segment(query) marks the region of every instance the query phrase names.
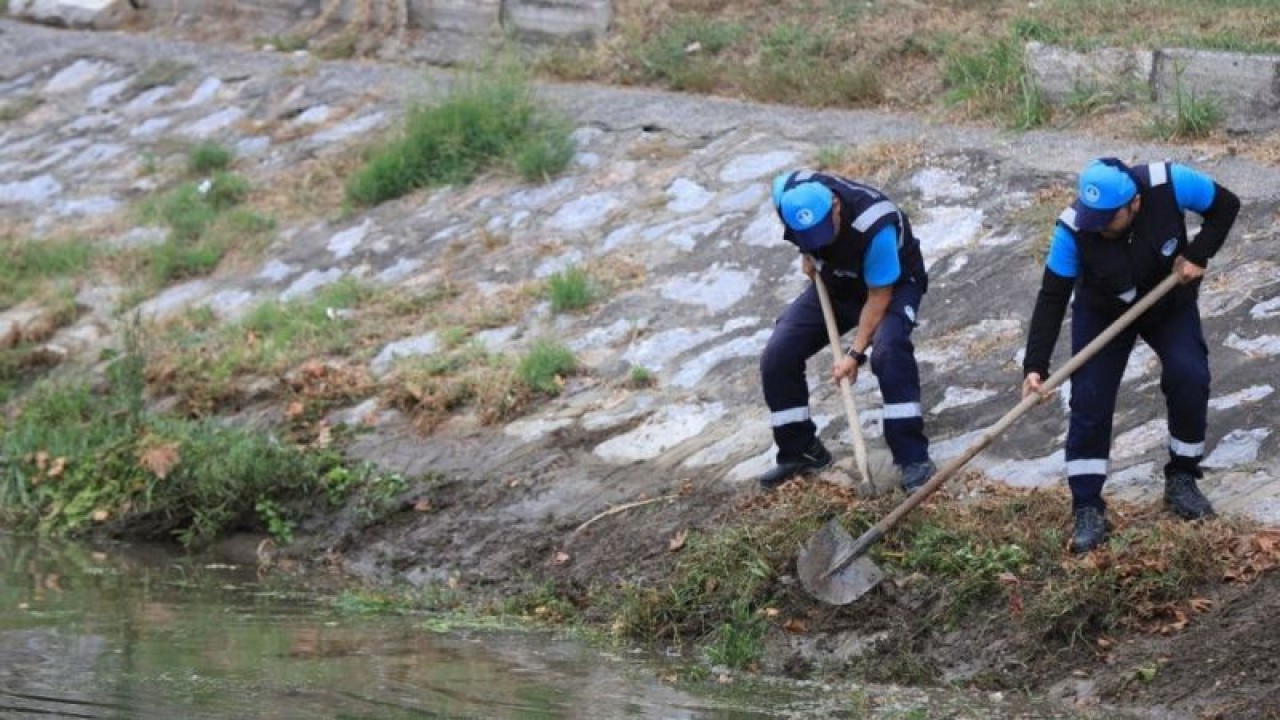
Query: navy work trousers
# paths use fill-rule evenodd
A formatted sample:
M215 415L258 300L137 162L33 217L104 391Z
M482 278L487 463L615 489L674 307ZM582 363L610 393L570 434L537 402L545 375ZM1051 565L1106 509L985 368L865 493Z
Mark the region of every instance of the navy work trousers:
M1181 467L1200 477L1199 463L1203 456L1210 383L1207 346L1204 340L1198 308L1193 299L1158 305L1117 336L1072 375L1069 426L1065 450L1068 478L1075 508L1090 506L1104 508L1102 489L1107 476L1117 392L1137 337L1141 337L1157 355L1161 364L1161 387L1167 402L1170 466ZM1078 352L1120 316L1120 311L1104 312L1078 297L1073 304L1072 335L1073 354Z
M779 317L760 362L765 399L770 411L774 438L778 448L777 462L794 462L814 442L816 427L810 417L805 369L808 359L830 343L815 286L811 284ZM896 464L904 465L928 460L928 442L924 434L921 410L919 373L911 337L923 293L920 284L905 282L894 286L891 304L872 339L870 366L879 383L884 402L883 412L885 437ZM842 296L832 293L832 303L838 330L842 334L857 325L866 295Z

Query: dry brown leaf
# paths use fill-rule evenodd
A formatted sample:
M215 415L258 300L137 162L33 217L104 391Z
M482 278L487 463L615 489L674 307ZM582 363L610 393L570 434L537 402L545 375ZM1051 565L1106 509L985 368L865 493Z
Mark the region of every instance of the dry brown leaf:
M764 615L768 618L775 618L779 616L781 612L778 608L772 607L768 607L763 610Z
M285 415L290 420L295 419L301 416L305 413L305 405L300 401L293 401L286 406Z
M674 552L678 551L684 547L688 532L685 530L681 530L669 539L668 548L670 552Z
M420 498L414 503L413 507L414 511L422 513L428 512L433 509L431 500L427 498Z
M152 473L159 479L164 479L180 461L180 452L178 443L169 442L157 445L153 445L143 450L139 458L139 465Z
M1201 597L1196 597L1191 599L1190 604L1193 610L1198 613L1208 612L1214 605L1213 601L1207 598Z
M110 512L105 509L96 509L91 515L92 521L100 523L106 521L110 516Z
M570 556L567 552L559 551L555 553L553 560L554 564L559 565L563 565L569 562Z
M797 618L791 618L783 623L783 629L792 634L803 634L808 632L808 628L807 624L804 620Z
M1105 650L1110 648L1114 645L1114 641L1110 638L1106 636L1101 636L1096 640L1097 644L1100 649Z
M60 477L64 473L67 463L67 459L64 457L57 457L51 464L47 472L47 476L52 479Z

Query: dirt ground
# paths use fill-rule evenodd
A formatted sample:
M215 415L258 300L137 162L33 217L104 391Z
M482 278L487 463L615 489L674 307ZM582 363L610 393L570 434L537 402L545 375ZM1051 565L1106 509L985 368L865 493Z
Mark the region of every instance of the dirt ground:
M781 579L790 613L804 617L803 631L772 627L761 672L811 679L832 672L873 681L896 682L914 675L930 678L927 683L954 683L1054 699L1088 713L1117 707L1157 717L1280 718L1280 648L1280 573L1270 570L1248 585L1223 584L1199 589L1213 606L1180 629L1110 635L1065 643L1049 652L1009 622L1004 598L953 628L921 628L918 618L929 613L929 600L890 580L846 608L827 608L808 598L786 569ZM676 479L652 493L610 503L610 510L582 519L547 514L540 523L522 523L514 509L546 498L551 478L592 470L589 438L564 438L564 443L535 456L509 457L502 483L438 478L420 483L406 495L404 509L376 525L361 528L344 518L316 518L301 554L327 558L355 574L376 582L447 583L479 593L511 596L550 585L566 600L583 603L584 617L608 620L589 605L589 590L631 584L656 587L669 578L680 555L670 550L672 538L683 532L710 531L755 512L769 503L753 490L745 493L696 478ZM877 641L862 664L839 654L852 642L875 637ZM628 468L603 483L625 485L653 469ZM458 461L468 456L470 439L454 446L448 455ZM413 506L427 498L430 511L414 511Z

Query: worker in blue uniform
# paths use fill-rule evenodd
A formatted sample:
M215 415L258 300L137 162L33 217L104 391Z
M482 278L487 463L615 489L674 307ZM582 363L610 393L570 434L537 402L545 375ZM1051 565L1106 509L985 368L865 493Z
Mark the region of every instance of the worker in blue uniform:
M837 359L833 376L854 383L860 367L869 362L884 398L883 419L885 438L901 474L900 486L910 494L924 484L936 469L929 457L921 410L919 373L911 337L928 280L923 259L906 214L875 188L834 175L802 170L779 175L774 181L772 199L784 227L784 239L800 249L804 274L821 273L830 295L839 333L857 328L847 354ZM811 283L779 317L759 364L777 452L776 465L760 477L762 487L770 490L793 476L815 472L831 465L832 457L819 439L810 416L805 368L808 359L830 343L815 286Z
M1074 530L1069 549L1081 554L1102 544L1109 530L1102 490L1108 474L1113 419L1120 382L1137 337L1144 339L1161 362L1161 388L1166 399L1169 461L1164 467L1166 506L1185 520L1212 516L1213 508L1196 483L1203 475L1199 465L1204 455L1210 371L1197 300L1199 283L1208 262L1222 246L1240 210L1239 198L1206 175L1182 164L1161 162L1130 167L1114 157L1092 161L1078 177L1078 198L1057 220L1030 325L1024 361L1023 395L1040 394L1067 305L1073 294L1071 333L1072 353L1078 352L1170 273L1177 274L1181 283L1072 374L1069 419L1065 451L1066 470L1072 497ZM1184 214L1189 209L1204 219L1195 239L1189 239Z

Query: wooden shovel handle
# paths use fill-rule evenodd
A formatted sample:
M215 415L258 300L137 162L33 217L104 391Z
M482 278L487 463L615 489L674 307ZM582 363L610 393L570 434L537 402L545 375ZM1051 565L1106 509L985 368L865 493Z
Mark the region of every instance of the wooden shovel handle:
M870 483L871 479L869 471L866 447L862 434L853 393L847 378L842 378L839 383L844 406L854 443L856 466L863 482ZM834 360L838 362L844 353L839 342L839 334L833 310L826 286L819 271L815 270L813 278L821 306Z
M1049 393L1066 381L1073 373L1178 284L1178 274L1171 274L1142 298L1043 382L1040 394L1028 396L985 431L979 439L958 456L952 459L934 474L931 479L891 512L862 534L842 556L833 561L825 575L830 576L861 555L907 514L930 496L945 482L988 446L1026 412L1043 401Z

